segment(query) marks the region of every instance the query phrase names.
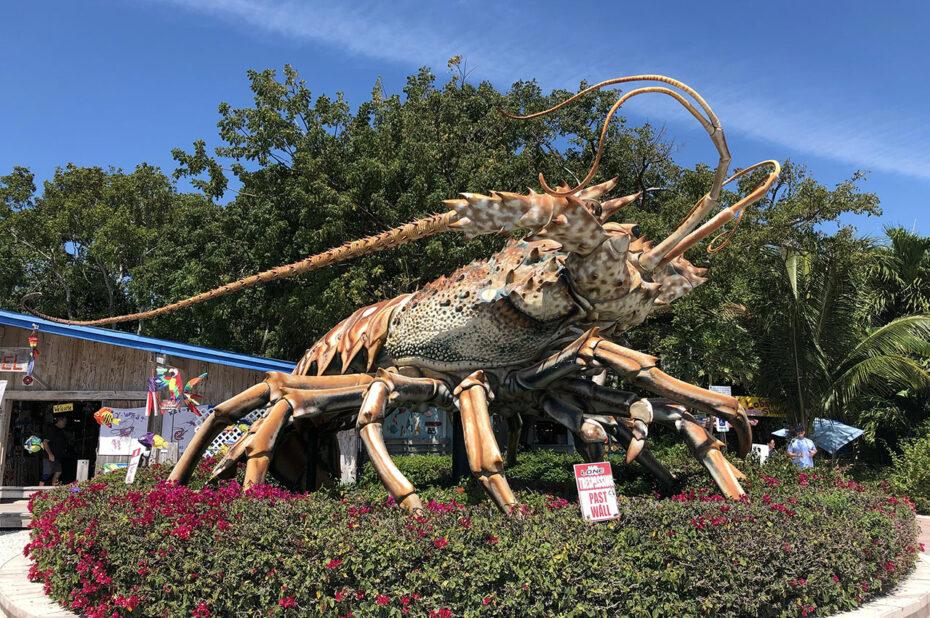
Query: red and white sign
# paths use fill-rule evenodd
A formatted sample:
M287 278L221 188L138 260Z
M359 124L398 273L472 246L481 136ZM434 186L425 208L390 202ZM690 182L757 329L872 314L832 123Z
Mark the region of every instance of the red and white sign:
M608 462L586 464L575 464L574 469L580 504L584 519L591 521L601 521L618 518L619 512L611 468Z
M132 452L125 480L125 483L132 484L144 450L141 446L137 446Z

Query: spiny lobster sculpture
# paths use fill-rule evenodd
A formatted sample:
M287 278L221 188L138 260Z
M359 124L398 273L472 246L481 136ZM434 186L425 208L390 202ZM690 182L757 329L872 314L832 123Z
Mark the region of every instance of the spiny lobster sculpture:
M614 79L592 86L552 108L523 118L544 115L594 90L629 81L661 82L676 89L652 85L627 92L616 102L605 120L594 165L585 180L575 188L551 189L540 174L544 194L492 192L490 196L468 193L446 202L450 210L233 283L151 312L78 323L91 325L146 318L267 281L287 277L447 231L473 235L531 230L522 240L512 240L491 259L477 261L416 291L357 310L308 349L292 373L269 372L265 380L215 407L198 430L169 477L185 484L208 445L223 429L259 407L267 409L215 467L214 476L230 475L239 459L246 458L245 485L263 482L269 470L294 483L305 473L306 447L313 435L356 427L380 478L394 499L412 512L423 508L414 488L389 457L382 434L384 414L393 406L427 404L460 414L471 471L499 508L508 513L517 501L505 477L502 456L491 429L490 410L507 417L512 428L519 425L520 412L541 413L567 426L586 459L598 458L608 430L627 444L627 461L637 458L661 477L670 475L643 447L650 422L667 426L680 435L726 495L735 499L744 493L738 481L744 477L721 453L722 444L707 433L687 410L692 408L729 421L736 432L739 456L746 456L752 439L747 415L735 399L672 378L656 367L657 358L618 345L609 338L642 322L653 312L702 284L704 271L682 257L683 252L728 222L765 194L780 172L777 161L761 162L726 179L730 159L720 122L705 101L689 87L665 76L647 75ZM636 225L607 221L641 194L600 201L617 181L588 186L597 168L609 121L623 102L642 93L662 93L679 101L706 128L720 156L712 186L676 229L658 245L645 241ZM700 225L716 208L722 186L763 165L773 169L749 194ZM602 386L590 378L607 371L664 399L650 400ZM508 460L514 456L518 431L510 431Z

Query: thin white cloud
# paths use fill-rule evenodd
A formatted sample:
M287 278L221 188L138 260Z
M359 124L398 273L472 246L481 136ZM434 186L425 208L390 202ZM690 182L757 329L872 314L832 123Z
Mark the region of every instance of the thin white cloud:
M546 87L574 88L581 77L613 75L625 67L603 67L589 59L599 44L596 40L583 41L589 49L572 50L573 40L554 34L551 38L518 9L503 4L478 6L413 4L317 3L265 0L152 0L167 3L288 38L331 46L343 52L414 67L425 65L442 68L454 54L464 54L470 66L478 69L473 79L507 83L533 75ZM716 77L667 56L659 58L653 48L648 59L636 53L636 32L614 32L615 40L625 40L624 62L627 68L660 68L678 75L687 74L713 103L729 134L738 133L797 151L875 171L890 172L921 180L930 180L930 130L925 119L889 117L885 110L854 110L843 100L819 104L795 89L791 99L746 95L753 92L766 92L744 80L740 92L715 86ZM569 52L578 51L589 57L582 63ZM690 117L675 115L691 123ZM648 109L657 111L651 102Z

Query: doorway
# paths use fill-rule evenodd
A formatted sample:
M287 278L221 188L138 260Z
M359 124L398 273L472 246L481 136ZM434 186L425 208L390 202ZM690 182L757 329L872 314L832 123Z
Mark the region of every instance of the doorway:
M61 485L75 481L78 460L89 459L89 469L94 470L98 433L98 426L92 415L102 406L100 401L36 401L14 400L12 405L9 431L7 437L7 458L2 477L2 486L37 486L41 478L42 453L29 453L24 447L26 440L33 435L42 438L45 431L53 424L56 417L65 416L68 420L64 430L67 437L67 449L62 461Z

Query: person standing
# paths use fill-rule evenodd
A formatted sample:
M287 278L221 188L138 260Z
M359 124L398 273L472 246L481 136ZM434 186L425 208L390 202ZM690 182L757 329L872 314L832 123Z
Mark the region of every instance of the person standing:
M67 438L64 429L67 423L67 417L58 415L53 424L45 433L41 444L43 449L41 486L45 486L50 480L52 485L58 485L62 469L62 460L66 452Z
M797 425L795 433L795 438L788 447L787 452L799 468L813 468L813 456L817 454L817 450L812 440L805 437L805 428L801 425Z

